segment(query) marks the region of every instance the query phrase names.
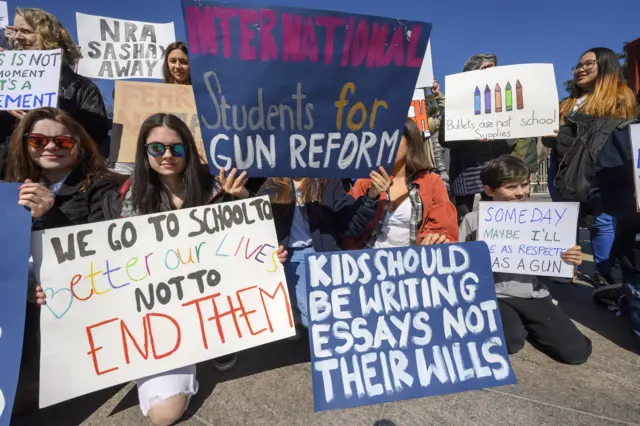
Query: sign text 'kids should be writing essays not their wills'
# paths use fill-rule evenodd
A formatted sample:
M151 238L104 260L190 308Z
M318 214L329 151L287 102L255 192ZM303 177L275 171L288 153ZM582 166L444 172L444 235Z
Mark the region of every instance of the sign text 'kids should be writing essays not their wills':
M79 61L78 73L90 78L109 79L130 79L134 78L163 79L163 60L166 47L175 41L174 23L150 23L90 15L76 12L76 21L78 36L78 41L84 57Z
M277 238L267 197L232 202L34 233L32 240L32 251L41 284L47 296L41 319L42 336L40 390L40 406L44 407L81 395L111 386L293 336L295 331L283 268L277 257Z
M489 140L544 136L552 134L555 129L559 128L559 103L553 64L521 64L496 67L446 76L445 83L447 88L444 121L446 141L454 141L488 139Z
M307 257L312 373L315 411L360 406L478 389L515 383L515 376L508 358L487 246L481 242L470 243L314 254Z
M0 51L0 110L30 110L45 107L57 107L61 64L62 58L60 49L43 51Z
M574 267L560 258L563 252L577 245L576 234L578 227L579 203L565 202L481 202L479 210L479 222L477 239L486 242L490 249L493 271L528 275L562 277L569 278L573 277Z
M182 0L190 52L191 74L205 147L212 172L231 167L247 170L251 176L318 177L364 177L379 165L390 169L402 137L402 130L430 35L431 24L361 15L286 7L226 3L208 0Z

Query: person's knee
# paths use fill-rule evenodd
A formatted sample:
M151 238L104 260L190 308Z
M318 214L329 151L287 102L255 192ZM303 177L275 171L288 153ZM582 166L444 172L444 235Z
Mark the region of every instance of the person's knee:
M182 416L186 410L189 399L187 395L176 395L159 402L150 409L148 413L148 416L152 423L157 426L169 426L177 422Z
M514 336L507 336L505 337L507 349L508 354L512 355L517 353L523 349L525 345L526 335L522 335Z
M590 339L583 335L583 341L573 344L558 348L552 356L559 362L570 365L580 365L585 363L591 355L592 351L592 343Z

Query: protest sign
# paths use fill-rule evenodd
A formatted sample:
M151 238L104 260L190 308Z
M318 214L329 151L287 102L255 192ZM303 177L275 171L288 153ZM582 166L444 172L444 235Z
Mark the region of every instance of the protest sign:
M119 162L135 162L135 156L140 128L145 119L154 114L163 112L176 115L186 123L195 139L202 162L206 160L192 86L186 85L121 81L115 81L115 88L113 126L111 140L111 160Z
M163 79L163 58L166 47L175 41L174 23L151 23L119 19L90 15L76 12L76 18L78 37L78 41L83 53L83 57L78 63L78 73L90 78L111 79L129 79L134 78Z
M423 89L432 87L434 78L433 64L432 60L431 45L431 41L429 41L427 47L423 62L421 67L415 87Z
M446 127L445 137L447 141L482 139L509 139L550 135L559 127L559 103L553 64L522 64L496 67L446 76L445 81L447 92L445 109Z
M638 211L640 211L640 124L633 124L629 126L629 130L631 139L634 169L634 179L636 194L636 202L638 206Z
M7 2L5 1L0 1L0 29L3 29L8 25L9 21Z
M0 426L8 426L10 422L12 409L19 377L25 320L25 315L27 295L29 248L31 225L31 214L25 207L18 205L19 192L18 188L21 184L7 183L0 183L0 203L3 207L3 219L0 223L0 239L11 246L4 249L0 258L0 288L2 288L2 297L0 297Z
M295 331L283 268L276 255L278 242L267 197L232 202L34 233L32 244L36 269L47 297L41 318L42 343L41 358L40 406L44 407L81 395L131 380L167 371L292 336Z
M307 257L312 368L315 411L338 409L458 392L515 383L515 376L508 358L487 246L483 243L470 243L312 254Z
M528 275L562 277L573 278L574 267L561 259L562 252L577 245L576 239L579 203L561 202L481 202L479 210L479 223L477 239L486 242L490 251L493 271Z
M57 107L61 62L61 49L42 51L0 51L0 110L28 110L46 107Z
M409 107L408 117L412 118L416 123L425 136L430 136L430 131L428 121L428 110L426 98L424 89L415 89L413 97L410 108Z
M182 0L189 44L192 79L209 166L214 174L221 168L237 167L255 177L365 177L380 164L390 170L402 135L403 125L430 34L431 24L360 15L287 7L238 4L207 0Z

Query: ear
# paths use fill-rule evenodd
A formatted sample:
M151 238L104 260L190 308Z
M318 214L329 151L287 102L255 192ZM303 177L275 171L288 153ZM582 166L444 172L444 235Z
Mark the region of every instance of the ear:
M490 197L493 198L494 196L494 191L490 186L486 185L484 185L483 190L484 188L484 192Z

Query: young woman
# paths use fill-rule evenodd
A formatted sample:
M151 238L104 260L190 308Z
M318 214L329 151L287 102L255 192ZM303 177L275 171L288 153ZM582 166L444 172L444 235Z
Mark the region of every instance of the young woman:
M433 166L430 161L420 130L412 119L407 118L402 137L392 172L392 183L388 192L382 193L375 218L358 238L352 239L349 244L353 249L365 247L374 248L399 247L420 244L427 245L458 241L458 227L455 208L449 200L446 188L438 174L431 172ZM382 169L380 173L372 173L371 178L358 180L350 193L354 198L359 198L372 188L379 184L380 179L386 179L386 173Z
M612 50L605 48L595 48L583 53L577 65L573 68L574 76L571 95L560 104L561 127L556 137L543 139L544 144L552 148L549 181L554 183L549 191L554 195L554 200L564 200L555 185L576 161L580 161L580 156L570 154L575 147L574 143L578 137L578 133L585 134L596 128L596 119L628 120L636 117L636 103L634 94L622 79L620 64L616 54ZM595 281L600 288L612 283L610 253L614 238L615 220L605 213L596 215L590 224L591 241L597 273ZM583 216L588 218L593 214L584 202L581 207Z
M62 25L57 18L43 10L30 8L17 8L14 20L14 26L9 29L10 43L15 50L46 50L62 48L62 64L60 78L60 86L58 100L58 108L64 111L76 121L82 125L99 148L98 152L104 156L108 154L109 147L108 138L109 125L103 98L96 85L89 79L75 73L72 68L76 65L81 56L79 47L75 45L69 33ZM7 139L17 122L27 114L24 110L0 111L0 159ZM2 174L2 167L0 163L0 178Z
M310 253L342 250L339 243L342 234L353 238L362 231L369 221L373 219L379 194L387 189L390 181L381 178L361 197L357 200L347 194L340 179L294 178L268 178L257 195L268 195L271 201L278 239L289 253L284 266L292 304L297 323L309 327L306 284L307 274L304 254Z
M11 138L5 180L9 182L24 182L20 189L20 197L18 203L30 209L33 220L32 230L39 230L90 223L105 220L104 212L113 194L117 194L119 183L117 177L108 171L94 143L83 127L62 111L51 108L42 108L28 113L19 122ZM19 387L14 412L28 407L37 401L39 353L39 309L32 303L28 303L24 339L24 345ZM29 285L35 287L35 277L30 270Z
M180 41L176 41L168 46L165 51L164 63L163 66L164 82L171 84L184 84L191 85L191 80L189 62L189 54L188 49L185 43Z

